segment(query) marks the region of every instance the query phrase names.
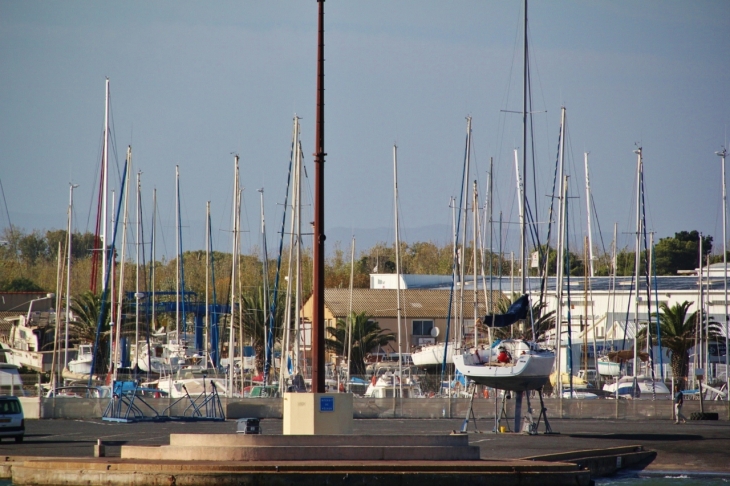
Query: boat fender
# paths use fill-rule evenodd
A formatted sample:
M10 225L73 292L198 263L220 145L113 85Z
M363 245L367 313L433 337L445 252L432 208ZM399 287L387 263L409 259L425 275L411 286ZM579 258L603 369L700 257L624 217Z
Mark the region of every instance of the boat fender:
M488 388L485 387L483 391L483 395L485 399L489 399L489 393Z

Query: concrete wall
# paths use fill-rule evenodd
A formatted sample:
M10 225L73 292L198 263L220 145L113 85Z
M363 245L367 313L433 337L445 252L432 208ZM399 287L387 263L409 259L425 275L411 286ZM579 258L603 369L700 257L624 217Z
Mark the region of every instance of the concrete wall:
M670 400L579 400L544 399L549 418L582 419L671 420L673 404ZM462 418L466 416L469 400L438 398L427 399L417 398L397 400L353 398L353 416L357 419L380 418L428 419L451 418ZM100 418L109 403L109 399L76 399L72 398L56 399L21 398L26 418L67 419ZM282 419L282 398L229 399L220 398L228 419L251 417ZM493 419L495 415L495 399L474 399L474 413L478 419ZM718 412L720 420L728 420L728 402L713 401L704 403L704 412ZM144 399L146 403L160 414L175 401L170 399ZM180 401L168 412L172 415L189 415L189 402ZM686 416L700 410L700 402L696 400L686 400L683 412ZM507 401L507 415L512 418L514 411L514 399ZM536 418L539 411L539 399L532 398L531 402ZM140 408L145 409L146 405L136 402ZM523 413L527 410L526 402L523 402Z

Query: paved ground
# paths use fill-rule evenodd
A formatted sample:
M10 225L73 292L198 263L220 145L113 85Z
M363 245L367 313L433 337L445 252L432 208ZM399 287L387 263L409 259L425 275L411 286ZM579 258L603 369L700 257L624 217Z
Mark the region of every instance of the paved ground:
M652 470L726 471L730 477L729 453L730 449L730 422L691 422L686 425L673 425L670 421L551 420L552 430L561 434L547 436L542 434L535 436L516 434L492 434L493 421L482 421L477 424L483 433L474 433L473 421L469 426L470 442L480 447L482 458L511 459L583 449L594 449L639 444L658 453L656 460L648 467ZM0 456L38 456L91 457L96 439L102 439L107 445L107 456L119 456L122 444L157 445L169 443L169 433L235 433L236 422L162 423L119 424L97 420L27 420L26 439L21 445L6 439L0 442ZM461 427L462 420L426 420L371 419L354 421L355 434L433 434L448 433ZM282 420L267 419L262 421L263 434L282 434Z

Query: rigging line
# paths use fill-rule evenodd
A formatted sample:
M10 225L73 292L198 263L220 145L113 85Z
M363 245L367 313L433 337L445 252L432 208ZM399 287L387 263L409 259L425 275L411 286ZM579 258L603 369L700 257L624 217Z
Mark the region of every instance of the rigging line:
M450 334L452 309L452 305L454 298L454 290L456 277L458 266L458 251L461 216L461 208L463 204L464 194L464 188L467 176L466 171L467 167L466 163L469 151L468 143L470 138L470 133L467 131L464 155L464 160L462 168L461 186L459 207L455 231L454 244L454 249L452 257L452 282L449 297L449 303L447 313L447 326L444 344L444 352L443 356L439 383L442 383L445 372L449 338Z
M0 192L2 192L3 203L4 203L5 208L9 226L11 234L13 233L13 226L10 217L8 208L5 194L4 189L2 185L1 178L0 180Z
M111 89L109 95L109 131L110 129L109 139L117 171L117 176L121 177L118 155L117 151L116 136L113 112L112 100Z
M97 187L97 175L100 174L96 171L91 171L93 174L93 181L91 186L92 190L90 196L85 232L89 232L89 227L91 216L92 207L94 202L94 197L95 193L94 188ZM103 147L102 143L104 130L102 128L102 133L98 140L98 144L96 153L99 161L99 165L102 166L103 154Z
M565 269L565 273L567 280L567 299L568 343L568 349L569 381L570 393L571 399L573 394L573 386L572 331L571 301L570 268L569 233L569 205L567 201L564 201L565 209L565 252L564 257ZM563 196L567 196L567 189ZM557 371L559 377L560 370Z
M603 254L606 254L606 249L600 224L595 202L595 199L591 193L590 201L595 218L599 234L599 237L601 241L601 245Z
M88 386L91 386L97 362L96 357L99 352L99 339L102 332L102 328L105 318L105 313L109 288L109 279L112 272L107 272L103 285L103 289L101 301L101 308L97 322L97 327L92 355L92 359L88 383ZM112 260L114 251L113 249L116 238L123 197L119 199L112 237L112 245L110 251L103 251L104 257L108 260ZM127 163L125 160L124 173L124 178L122 179L121 192L122 194L124 191L127 167Z
M651 316L651 295L650 272L650 267L648 245L647 239L646 220L645 190L644 185L643 164L640 177L641 189L641 206L643 224L642 225L642 233L644 246L645 254L645 270L647 297L647 339L649 351L649 364L651 368L652 386L655 395L655 390L653 382L655 378L654 369L653 348L650 330ZM637 296L638 294L638 284L637 286ZM636 370L633 375L637 375ZM638 315L636 320L638 324ZM638 328L636 332L638 336Z
M541 251L540 260L539 261L541 268L546 268L545 274L541 284L541 293L547 289L547 278L550 272L547 266L549 261L551 236L553 219L556 185L558 176L558 171L560 160L560 149L561 143L562 127L559 132L554 173L552 189L550 196L550 203L548 215L548 227L546 239L546 247L544 252Z
M290 190L293 163L295 158L295 152L297 148L293 139L291 149L284 203L280 236L279 249L273 292L269 312L269 326L267 340L267 349L270 348L266 355L267 359L265 363L264 370L265 382L269 383L267 379L270 371L272 354L273 354L275 317L277 311L278 297L278 291L283 250L283 243L285 235L285 227L289 194ZM283 367L284 350L282 350L281 357Z

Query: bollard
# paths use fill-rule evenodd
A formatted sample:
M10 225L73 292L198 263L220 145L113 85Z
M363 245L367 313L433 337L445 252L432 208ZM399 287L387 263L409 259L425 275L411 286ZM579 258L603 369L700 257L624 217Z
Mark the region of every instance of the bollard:
M101 439L97 439L97 443L94 447L94 457L105 457L105 447L103 444Z

